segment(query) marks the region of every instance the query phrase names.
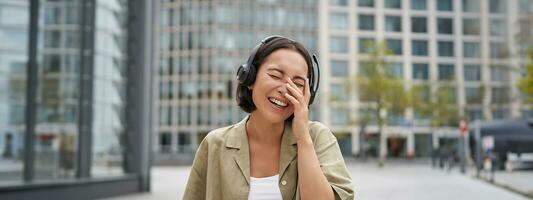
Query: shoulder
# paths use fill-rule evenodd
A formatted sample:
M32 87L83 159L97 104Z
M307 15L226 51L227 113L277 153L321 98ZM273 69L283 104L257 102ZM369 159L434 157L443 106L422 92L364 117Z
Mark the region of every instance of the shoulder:
M332 132L329 127L322 123L317 121L310 121L309 124L309 132L311 137L315 143L315 144L320 143L322 143L328 141L336 141L336 138Z

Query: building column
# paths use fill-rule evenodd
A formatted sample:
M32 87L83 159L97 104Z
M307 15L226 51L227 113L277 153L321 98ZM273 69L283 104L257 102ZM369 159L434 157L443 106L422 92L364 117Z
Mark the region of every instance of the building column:
M407 157L409 158L413 158L415 155L415 145L414 134L411 130L407 135Z
M351 134L351 139L352 147L351 151L353 156L358 155L360 151L361 145L360 146L360 141L361 133L357 131L352 130L350 136Z

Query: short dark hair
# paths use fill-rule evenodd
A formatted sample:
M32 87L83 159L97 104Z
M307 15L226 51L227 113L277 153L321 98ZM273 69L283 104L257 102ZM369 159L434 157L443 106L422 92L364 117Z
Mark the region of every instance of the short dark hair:
M260 67L268 56L275 51L281 49L286 49L293 50L303 56L305 60L308 67L308 73L307 77L310 78L313 68L312 63L311 56L305 47L300 43L294 40L283 37L279 37L271 40L259 47L251 63L256 67L255 73L259 72ZM238 83L236 91L236 100L240 108L245 112L250 113L254 111L256 107L252 99L252 91L246 86L242 84ZM252 81L255 82L255 80Z

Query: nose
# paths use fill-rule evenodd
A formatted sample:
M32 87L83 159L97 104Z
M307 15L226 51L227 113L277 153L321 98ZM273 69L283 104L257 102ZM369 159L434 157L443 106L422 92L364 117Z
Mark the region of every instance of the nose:
M279 91L281 95L284 96L285 93L288 93L288 90L286 84L288 82L283 82L282 84L278 86L277 91L278 89L278 93Z

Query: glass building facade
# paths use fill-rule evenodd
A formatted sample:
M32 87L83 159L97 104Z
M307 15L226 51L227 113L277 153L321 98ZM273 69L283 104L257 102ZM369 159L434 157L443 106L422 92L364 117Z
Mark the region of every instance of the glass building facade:
M312 52L317 51L317 2L313 0L271 1L256 0L220 1L204 1L184 0L180 1L158 0L156 9L158 20L156 54L155 65L157 69L156 82L157 92L155 105L157 134L153 136L153 150L157 153L156 161L191 159L198 144L208 132L214 129L236 123L246 115L236 104L235 93L237 83L235 76L237 67L245 62L254 46L268 35L282 35L300 41ZM341 22L347 16L333 16L340 19L334 27L342 28L348 25Z
M40 192L39 199L50 199L57 193L78 199L89 199L133 192L147 191L149 187L148 138L151 112L145 112L151 99L138 97L151 92L150 59L151 45L145 41L151 41L151 32L146 27L151 27L150 2L137 0L92 0L88 1L74 0L0 0L0 69L0 111L0 199L34 199L43 186L56 186L60 189ZM100 194L86 193L90 189L103 188Z

